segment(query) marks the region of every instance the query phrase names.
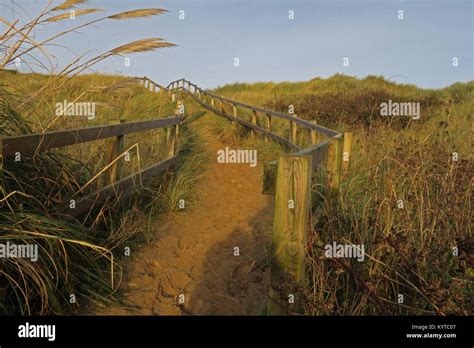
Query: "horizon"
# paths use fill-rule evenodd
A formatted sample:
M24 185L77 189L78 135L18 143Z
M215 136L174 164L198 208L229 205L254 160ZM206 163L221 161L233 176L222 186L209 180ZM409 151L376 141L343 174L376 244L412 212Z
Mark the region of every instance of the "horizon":
M306 83L310 82L313 80L318 79L324 81L339 76L346 78L352 78L361 81L370 77L379 78L383 78L385 82L394 84L400 86L412 86L422 90L441 90L449 88L454 85L459 84L466 84L473 83L474 79L466 81L456 81L447 86L430 88L428 87L422 87L412 83L406 83L399 81L388 80L386 77L379 75L371 75L371 74L361 77L348 75L341 73L336 73L336 74L326 77L315 76L306 80L296 81L264 81L246 82L244 81L232 82L207 89L213 90L239 84L246 84L250 85L259 84L266 84L270 83L277 84L291 83L289 84ZM91 75L127 77L145 77L141 76L124 75L98 71L96 72L92 72L82 73L77 76L86 76ZM4 71L23 74L37 74L45 76L49 75L38 72L21 72L11 69L3 69ZM172 80L163 82L163 85L166 85L174 80ZM189 80L184 76L174 79L178 80L183 78Z

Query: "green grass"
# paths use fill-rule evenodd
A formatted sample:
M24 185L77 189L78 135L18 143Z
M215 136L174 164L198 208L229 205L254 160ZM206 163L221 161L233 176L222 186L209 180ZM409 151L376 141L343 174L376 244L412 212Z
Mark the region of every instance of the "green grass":
M180 162L173 170L152 180L146 187L139 188L125 200L108 200L101 210L95 209L86 219L68 220L56 210L108 164L107 139L48 151L32 156L23 156L18 163L11 157L5 158L0 173L1 186L0 199L0 243L37 244L40 250L39 261L35 263L22 259L8 259L1 268L0 287L0 314L62 314L74 312L90 313L94 306L106 306L121 300L120 282L122 277L121 262L125 247L137 246L150 240L153 234L147 223L158 215L177 209L177 202L181 199L192 201L192 187L198 179L207 158L199 137L186 124L181 127L179 140ZM164 95L151 93L130 78L95 74L80 76L69 80L59 87L48 84L49 77L37 74L19 74L0 70L0 137L63 129L70 129L109 124L121 118L131 121L171 117L174 113L173 103ZM131 162L123 162L122 176L136 172L165 158L166 142L166 129L159 129L125 136L125 149L130 149ZM85 118L55 115L55 102L77 100L97 103L96 118L90 121ZM82 194L94 191L103 184L104 175L100 175ZM39 88L43 89L41 96L29 99ZM76 304L70 301L72 294L76 297Z
M337 130L352 131L354 136L349 172L345 176L337 200L325 199L316 188L313 195L313 232L309 235L308 282L303 292L306 314L473 314L473 283L472 187L473 167L470 141L472 118L474 111L474 82L459 83L440 90L423 90L411 85L398 85L374 76L362 80L336 74L333 78L296 83L234 84L217 89L215 93L243 102L285 112L292 104L298 116ZM189 202L193 197L192 189L202 173L202 164L208 160L209 154L202 144L203 130L197 131L193 122L180 128L181 160L173 174L160 176L125 200L107 202L103 210L96 211L84 221L65 220L55 208L80 188L107 164L106 141L93 142L45 152L32 157L23 157L21 162L5 159L0 174L0 242L37 243L43 256L37 264L22 260L10 260L2 266L0 314L37 314L87 312L91 306L106 306L121 298L118 288L121 277L120 261L125 247L144 243L153 237L149 222L157 215L176 210L180 199ZM167 97L148 92L128 78L93 74L66 80L60 85L50 85L48 76L0 71L0 136L109 124L121 118L129 121L171 116L175 108ZM131 148L131 162L124 165L123 176L164 159L165 130L155 130L125 137L125 149ZM283 149L273 142L266 143L261 137L252 138L247 130L215 115L206 119L224 143L258 150L259 163L276 159ZM418 122L405 118L380 118L377 107L387 99L422 103L422 119ZM366 262L324 259L321 247L331 242L365 244ZM93 120L55 116L55 102L77 100L97 102L97 117ZM272 130L288 137L288 122L274 119ZM188 97L186 103L187 113L199 118L201 109ZM299 128L297 142L302 148L308 145L308 134ZM103 184L100 176L85 192L91 191ZM459 162L451 161L454 150L459 154ZM453 246L460 250L457 258L452 255ZM78 304L70 303L71 293L76 296ZM397 303L399 294L404 294L404 304ZM238 115L250 120L251 114L245 112ZM404 209L396 208L400 198L404 203ZM40 96L33 93L40 88L44 89ZM264 125L264 119L259 115L258 124Z
M214 92L228 98L278 111L287 112L289 105L293 105L297 116L340 131L352 131L354 136L349 172L344 177L340 196L334 201L323 197L319 189L313 192L313 231L309 236L311 248L308 257L308 282L304 292L306 313L314 315L411 314L444 314L472 315L474 306L473 263L474 258L472 187L473 167L471 137L472 116L474 112L474 82L460 83L438 90L424 90L412 85L396 84L375 76L359 79L342 75L336 75L327 79L316 78L306 82L279 83L234 84L218 88ZM421 118L418 122L406 117L380 117L379 105L387 100L421 102ZM324 246L333 242L342 243L365 244L366 259L363 263L345 259L324 259ZM273 130L287 138L289 130L288 121L274 120ZM298 145L307 147L307 132L299 128ZM459 162L452 161L453 151L459 154ZM404 209L397 208L398 200L403 200ZM458 247L459 255L453 256L453 247ZM403 295L404 303L398 303L399 295Z

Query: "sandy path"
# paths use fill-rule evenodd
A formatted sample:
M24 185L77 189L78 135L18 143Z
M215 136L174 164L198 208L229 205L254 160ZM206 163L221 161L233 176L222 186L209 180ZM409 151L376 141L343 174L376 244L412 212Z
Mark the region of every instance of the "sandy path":
M195 192L198 196L191 209L177 214L167 216L154 224L155 240L152 244L145 246L134 258L126 277L127 301L138 308L134 311L118 308L109 308L106 314L184 315L191 314L259 314L266 299L269 283L269 257L273 219L273 203L270 197L261 194L262 182L262 165L253 168L246 164L217 164L217 150L225 148L225 144L214 138L204 138L213 155L206 171L195 188ZM235 257L236 246L240 255Z

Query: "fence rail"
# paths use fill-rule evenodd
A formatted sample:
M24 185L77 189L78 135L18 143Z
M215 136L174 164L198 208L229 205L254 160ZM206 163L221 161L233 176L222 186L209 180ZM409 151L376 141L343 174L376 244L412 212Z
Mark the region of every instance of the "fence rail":
M130 193L132 189L138 186L142 186L143 182L148 180L177 164L178 156L175 156L159 162L137 173L128 176L104 187L97 191L75 200L74 205L74 209L71 209L71 204L68 202L62 205L58 210L70 216L78 216L92 209L97 204L102 203L110 197L122 196Z
M4 157L20 155L33 155L46 150L110 138L114 138L109 147L108 167L106 180L107 184L99 189L82 197L75 195L59 205L58 211L71 216L76 217L92 209L95 204L102 203L111 197L116 197L128 194L135 186L141 186L144 182L174 166L179 161L176 153L179 125L184 121L184 115L177 112L175 116L144 121L124 122L117 124L41 133L6 137L0 138L0 165ZM160 161L138 172L120 179L120 162L123 150L123 137L128 134L141 132L161 128L168 128L167 139L167 152L168 158ZM172 92L165 87L155 83L147 78L136 78L142 80L147 87L154 86L151 91L156 93L156 88L165 89L170 97Z
M194 99L202 106L209 110L213 111L213 112L222 116L230 120L230 121L234 121L246 127L247 128L255 130L268 137L293 150L297 151L300 149L297 145L286 139L268 130L250 122L248 122L239 118L234 117L229 115L224 112L206 104L202 101L191 94Z
M258 112L269 115L273 117L284 119L288 120L306 128L306 129L313 130L321 134L329 137L333 137L339 135L340 133L325 127L315 124L303 119L295 117L294 115L288 114L253 106L240 102L229 99L204 90L196 85L185 79L182 79L171 82L168 86L168 88L171 87L173 89L179 89L179 83L181 80L184 84L180 88L184 88L185 83L194 88L194 93L199 90L199 93L216 99L230 104L235 106L239 106L253 111ZM190 91L189 86L187 91Z
M330 188L331 192L338 191L341 180L341 173L348 170L348 162L352 139L352 133L341 133L295 116L250 105L216 95L183 78L172 82L166 87L158 84L146 77L136 77L149 92L165 93L176 105L177 109L175 116L153 120L116 124L112 125L0 138L0 156L11 156L17 153L26 154L35 154L40 151L108 138L116 138L110 145L108 180L107 184L98 190L81 197L75 195L59 206L58 210L68 215L77 216L83 214L109 198L128 194L135 187L177 164L179 157L176 151L179 127L185 119L179 108L184 105L178 98L180 91L187 93L203 107L251 130L253 136L258 133L283 145L290 150L291 154L280 156L279 160L266 163L264 168L263 193L275 195L275 214L272 245L271 280L267 310L268 315L281 314L300 311L299 301L293 302L284 301L291 295L279 286L282 276L290 275L297 282L304 282L305 268L304 260L309 219L311 212L311 184L315 177L313 173L322 168L327 174L324 184ZM120 178L120 172L117 161L123 151L123 135L149 130L157 128L168 128L167 137L167 158L125 178ZM288 139L272 131L272 117L286 120L290 122ZM297 144L297 125L305 128L309 133L309 146L302 150ZM239 117L239 107L252 111L250 122ZM265 114L266 121L265 127L258 126L257 113ZM317 144L317 133L329 138ZM232 112L225 110L231 106ZM216 105L217 101L220 105L220 110Z
M18 152L22 154L31 154L54 148L62 147L124 135L128 134L177 125L181 122L182 118L178 116L159 119L143 121L123 123L115 125L101 126L50 132L6 137L0 139L0 146L3 156L13 155Z
M281 288L282 277L290 276L297 283L305 281L305 264L304 260L311 206L311 182L320 176L313 175L322 169L325 174L323 185L328 186L331 198L333 192L338 192L341 181L342 168L347 172L352 133L341 133L295 116L254 106L219 96L203 89L186 79L180 79L172 82L167 86L170 90L187 92L202 106L213 112L282 144L292 151L292 154L281 156L278 160L264 164L263 193L275 195L275 210L272 245L271 280L267 310L268 315L278 315L301 311L301 300L287 301L286 299L297 296ZM272 117L290 121L288 140L272 131ZM309 130L309 147L302 149L297 145L297 125ZM251 123L239 117L239 107L252 111ZM257 125L257 112L266 115L266 129ZM330 138L317 143L317 133ZM232 114L225 110L232 107ZM216 100L220 105L220 111L216 106Z

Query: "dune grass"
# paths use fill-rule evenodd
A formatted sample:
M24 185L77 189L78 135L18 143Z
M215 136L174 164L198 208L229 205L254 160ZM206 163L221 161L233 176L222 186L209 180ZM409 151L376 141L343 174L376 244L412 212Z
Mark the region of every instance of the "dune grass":
M353 132L354 138L349 171L344 177L339 197L334 201L321 194L321 187L316 185L313 194L313 231L309 234L308 283L301 291L305 298L305 312L311 315L327 314L331 315L396 314L473 315L474 286L473 282L474 258L472 180L474 174L471 143L474 108L474 82L456 84L440 90L424 90L412 85L396 84L375 76L359 79L342 75L336 75L328 79L318 79L296 83L265 83L228 85L214 90L217 94L246 103L284 112L292 105L298 116L337 130ZM380 117L380 102L400 101L419 102L421 106L421 120L415 121L408 117ZM329 259L324 257L324 245L334 243L361 244L365 245L365 262L348 259ZM286 137L289 131L288 122L276 120L273 124L274 131ZM302 147L307 146L305 131L300 130L297 143Z
M86 219L73 220L65 219L57 209L61 202L66 201L107 165L106 140L82 144L23 157L17 163L13 157L5 158L0 173L2 188L0 204L0 243L31 244L39 245L40 256L37 263L22 259L9 259L2 268L0 287L3 299L0 309L3 314L61 314L73 312L86 313L93 306L105 306L115 301L120 301L121 259L125 257L125 246L133 249L152 238L153 232L149 229L147 221L171 210L177 210L179 200L192 201L192 187L199 176L207 156L197 135L185 124L181 127L179 144L180 162L172 172L159 176L124 200L111 199L100 209L94 209ZM23 94L33 90L48 77L40 75L18 74L2 71L5 83L0 100L1 135L5 136L106 124L121 117L129 121L171 117L174 113L174 105L165 94L149 92L130 78L115 76L87 75L74 78L59 90L50 92L50 102L37 105L27 121L29 111L23 107L26 117L15 111L17 91L10 87L8 79L23 80ZM125 136L125 148L135 146L130 155L132 161L123 163L122 175L128 175L157 162L165 157L166 133L164 128ZM96 118L92 120L54 115L55 100L72 100L92 87L97 89L90 98L103 108L98 107ZM103 174L81 194L93 191L102 185Z

